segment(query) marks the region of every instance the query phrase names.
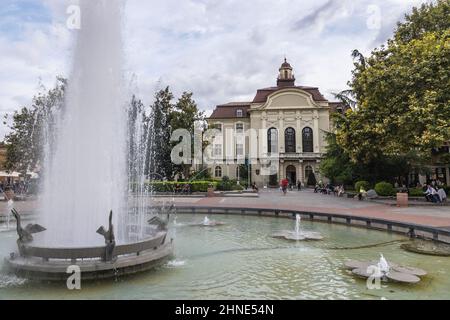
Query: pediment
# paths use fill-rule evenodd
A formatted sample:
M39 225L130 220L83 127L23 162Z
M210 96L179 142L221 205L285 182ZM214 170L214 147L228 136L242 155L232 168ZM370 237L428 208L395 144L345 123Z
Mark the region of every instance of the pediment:
M279 91L269 96L266 103L257 109L270 109L274 110L281 109L302 109L321 108L313 99L310 94L300 89L288 89Z

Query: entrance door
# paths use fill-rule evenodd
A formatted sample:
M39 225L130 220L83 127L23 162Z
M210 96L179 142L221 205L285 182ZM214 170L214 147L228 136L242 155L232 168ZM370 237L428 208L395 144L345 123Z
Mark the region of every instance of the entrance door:
M290 185L296 185L297 181L297 179L296 168L293 166L291 165L286 168L286 176L289 181Z

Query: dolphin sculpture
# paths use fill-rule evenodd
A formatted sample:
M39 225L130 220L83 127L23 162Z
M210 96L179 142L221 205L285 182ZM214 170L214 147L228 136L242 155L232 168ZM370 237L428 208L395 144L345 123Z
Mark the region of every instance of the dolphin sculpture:
M12 209L11 211L16 220L16 225L17 233L19 237L18 241L23 244L24 243L28 243L34 240L32 234L34 234L42 232L46 230L47 229L38 224L29 224L24 228L22 227L20 214L18 213L16 209Z
M105 249L105 253L104 260L107 261L113 261L114 259L114 249L116 244L115 241L114 228L112 222L113 211L111 209L109 217L109 228L107 231L102 225L96 232L104 237L106 246Z
M112 222L112 217L113 213L111 209L109 217L109 228L107 231L102 225L96 232L104 237L105 241L106 244L110 243L115 242L114 228Z
M174 204L172 204L167 211L167 216L166 220L164 220L158 216L155 216L148 220L148 224L158 226L156 227L160 230L166 231L168 228L168 224L170 220L170 214L171 214L175 211L175 207ZM157 209L159 213L159 214L163 214L164 210L163 208L159 208Z

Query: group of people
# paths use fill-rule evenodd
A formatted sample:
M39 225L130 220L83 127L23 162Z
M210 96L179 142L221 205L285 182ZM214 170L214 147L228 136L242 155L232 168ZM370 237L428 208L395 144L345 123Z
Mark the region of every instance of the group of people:
M434 186L430 184L424 187L424 191L425 197L428 202L438 203L442 203L447 200L447 195L445 191L442 187L443 186L437 187Z
M333 194L334 195L340 197L344 195L345 194L345 190L344 185L335 186L329 183L324 185L322 181L321 181L315 186L314 191L315 193L319 193L329 195Z

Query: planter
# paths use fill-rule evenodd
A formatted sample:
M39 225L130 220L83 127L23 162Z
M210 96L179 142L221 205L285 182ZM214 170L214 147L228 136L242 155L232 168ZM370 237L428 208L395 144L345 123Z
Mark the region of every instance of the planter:
M211 187L210 186L207 190L207 197L215 197L215 188Z
M397 207L408 207L408 194L406 193L397 193Z
M13 190L11 189L6 189L4 192L6 199L5 199L6 201L13 200L14 200L15 195Z

